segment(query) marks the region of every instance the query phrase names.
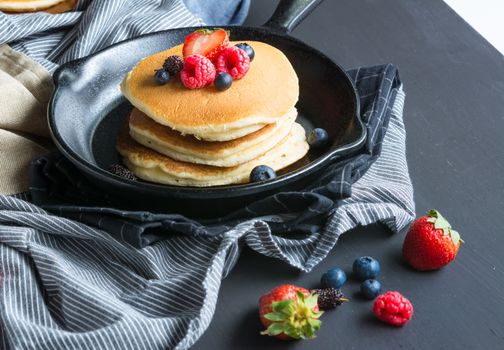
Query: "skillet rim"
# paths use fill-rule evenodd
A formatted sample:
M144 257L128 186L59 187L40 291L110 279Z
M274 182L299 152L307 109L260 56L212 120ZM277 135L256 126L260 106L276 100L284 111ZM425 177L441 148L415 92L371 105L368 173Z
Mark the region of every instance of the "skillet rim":
M292 183L318 171L340 156L356 150L362 146L367 136L367 132L360 114L360 101L357 88L344 69L325 54L300 40L289 35L284 32L262 27L238 26L226 26L218 27L231 30L258 31L266 35L274 35L300 45L331 64L342 72L349 89L353 92L353 97L355 108L353 116L353 120L357 122L356 126L360 128L360 135L354 140L329 151L318 158L294 170L267 181L260 182L209 187L176 186L128 180L111 173L84 159L65 142L56 125L54 110L62 88L59 82L64 71L70 68L82 65L98 56L119 46L127 45L135 41L139 41L147 37L166 35L178 31L193 31L199 29L212 28L216 26L197 26L170 29L146 34L116 43L85 57L67 62L59 67L53 74L54 88L48 107L47 117L51 136L59 151L77 167L87 175L106 183L116 186L132 189L132 187L145 193L151 193L167 197L202 198L222 198L224 194L236 197L268 191Z

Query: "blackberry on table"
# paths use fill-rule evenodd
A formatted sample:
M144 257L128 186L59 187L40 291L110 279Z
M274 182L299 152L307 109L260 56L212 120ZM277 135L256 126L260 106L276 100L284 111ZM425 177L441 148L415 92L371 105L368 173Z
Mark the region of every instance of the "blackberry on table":
M349 301L345 297L340 289L332 288L325 288L321 289L315 289L310 292L319 294L318 301L319 309L324 310L333 309L345 302Z

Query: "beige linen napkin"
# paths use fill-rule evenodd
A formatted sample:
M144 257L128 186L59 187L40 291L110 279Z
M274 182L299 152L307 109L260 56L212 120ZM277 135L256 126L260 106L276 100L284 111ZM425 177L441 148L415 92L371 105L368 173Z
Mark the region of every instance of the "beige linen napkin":
M14 194L26 191L28 186L28 167L33 158L47 151L51 146L46 114L47 106L53 87L52 79L49 73L40 65L26 56L13 50L8 45L0 45L0 194Z

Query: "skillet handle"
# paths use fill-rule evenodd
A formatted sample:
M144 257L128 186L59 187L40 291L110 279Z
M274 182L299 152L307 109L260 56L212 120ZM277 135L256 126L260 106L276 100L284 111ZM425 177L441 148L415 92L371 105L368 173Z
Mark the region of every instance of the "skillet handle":
M263 26L274 30L289 33L314 9L324 0L280 0L280 1L273 15Z
M77 70L78 65L79 67L80 60L76 60L64 64L56 69L56 70L53 74L53 81L56 86L67 85L73 81L79 76Z

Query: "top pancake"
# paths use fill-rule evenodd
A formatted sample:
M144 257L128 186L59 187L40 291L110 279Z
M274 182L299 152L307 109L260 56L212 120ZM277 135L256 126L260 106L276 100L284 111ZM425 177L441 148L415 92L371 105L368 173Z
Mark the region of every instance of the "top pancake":
M230 89L220 92L213 86L192 90L185 88L177 77L165 85L156 84L153 77L155 69L159 69L167 57L173 55L181 55L182 45L178 46L143 59L126 76L121 85L122 92L133 105L160 124L166 125L184 134L191 134L204 140L219 141L228 140L236 134L238 138L245 134L239 130L257 130L263 126L275 122L289 111L297 103L299 92L298 78L291 64L281 51L265 43L253 41L246 41L255 49L255 57L246 76L240 80L234 80Z

